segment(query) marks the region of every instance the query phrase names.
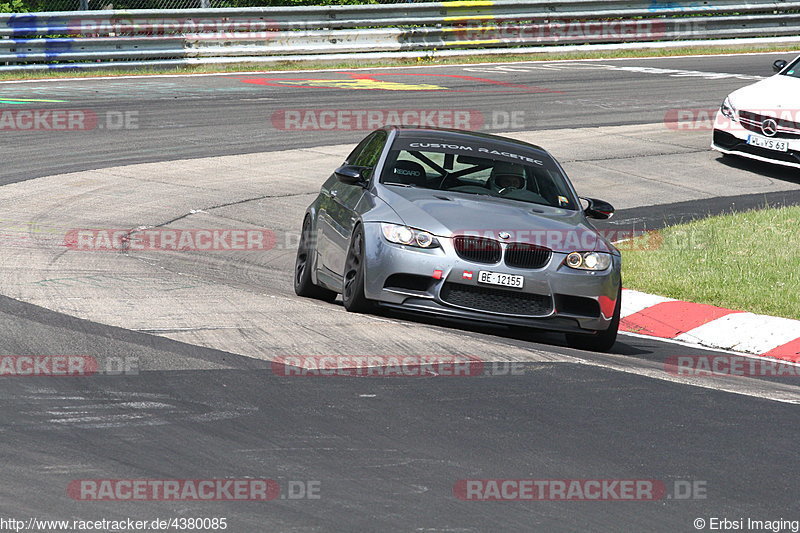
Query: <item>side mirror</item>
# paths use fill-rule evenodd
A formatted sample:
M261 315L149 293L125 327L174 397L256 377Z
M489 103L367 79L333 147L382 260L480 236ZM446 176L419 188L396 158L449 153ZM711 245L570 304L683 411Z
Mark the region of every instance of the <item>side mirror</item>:
M364 172L368 168L352 165L343 165L335 170L334 173L336 177L340 182L351 185L365 186L367 182Z
M611 218L615 211L614 207L610 204L602 200L587 198L580 198L588 203L588 205L584 211L585 215L590 218L603 220Z
M787 65L787 61L783 60L776 60L773 64L773 71L777 73L782 71Z

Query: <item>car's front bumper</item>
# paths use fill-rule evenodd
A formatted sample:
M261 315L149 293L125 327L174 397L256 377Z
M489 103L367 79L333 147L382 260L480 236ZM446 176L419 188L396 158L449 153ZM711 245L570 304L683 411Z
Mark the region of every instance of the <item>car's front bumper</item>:
M713 131L712 148L722 153L739 156L789 167L800 168L800 138L773 138L788 142L788 152L782 152L749 145L748 140L749 135L759 135L759 133L746 129L739 123L727 118L718 111L715 120Z
M612 267L603 272L594 272L571 269L563 264L564 253L554 253L546 266L536 270L508 267L502 262L494 265L473 263L462 259L456 254L450 239L439 239L442 248L425 250L389 243L381 235L380 224L370 223L364 225L367 248L365 296L387 307L463 319L561 331L589 333L609 329L620 285L620 258L614 255ZM515 289L477 283L478 273L483 270L524 276L524 289ZM433 277L436 270L443 272L440 279ZM465 272L472 272L472 279L465 278Z

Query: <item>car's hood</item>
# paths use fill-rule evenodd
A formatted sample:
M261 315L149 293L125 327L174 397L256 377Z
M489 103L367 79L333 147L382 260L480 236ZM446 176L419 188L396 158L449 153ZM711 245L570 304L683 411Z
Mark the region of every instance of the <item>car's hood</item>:
M735 91L730 96L731 103L737 110L768 111L780 112L781 109L789 110L794 116L800 108L800 78L782 75L775 75Z
M545 245L554 250L564 252L593 250L610 252L615 249L587 223L582 213L500 198L418 188L390 187L383 187L379 194L397 213L405 225L427 231L441 237L451 237L459 234L488 237L513 242L527 242ZM501 231L511 235L506 239L500 238Z

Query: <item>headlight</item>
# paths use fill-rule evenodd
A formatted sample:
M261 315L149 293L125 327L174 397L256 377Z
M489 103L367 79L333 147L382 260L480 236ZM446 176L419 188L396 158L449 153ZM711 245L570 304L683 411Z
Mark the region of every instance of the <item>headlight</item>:
M736 110L732 105L730 101L729 97L726 97L722 104L720 108L721 113L726 117L733 120L736 120Z
M384 236L389 242L422 248L434 248L440 245L434 236L428 232L400 225L385 223L381 223L381 227Z
M575 269L598 271L606 270L611 266L612 260L610 254L598 252L572 252L566 257L565 264L569 267Z

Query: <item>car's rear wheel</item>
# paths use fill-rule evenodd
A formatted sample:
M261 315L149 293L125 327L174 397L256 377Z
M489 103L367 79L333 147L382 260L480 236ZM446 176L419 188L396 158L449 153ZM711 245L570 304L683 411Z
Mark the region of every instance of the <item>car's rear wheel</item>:
M583 334L565 334L567 345L573 348L592 351L605 352L610 350L616 342L619 327L621 311L621 288L618 293L614 312L610 326L607 330L594 334L589 335Z
M330 302L335 300L337 293L314 284L311 278L311 261L315 251L311 231L311 219L307 216L303 223L302 231L297 253L294 274L294 289L296 294L300 296L318 299Z
M360 313L368 312L373 309L373 302L367 299L364 292L365 278L365 263L364 234L362 226L358 226L353 234L345 263L345 267L343 285L343 302L344 306L348 311Z

